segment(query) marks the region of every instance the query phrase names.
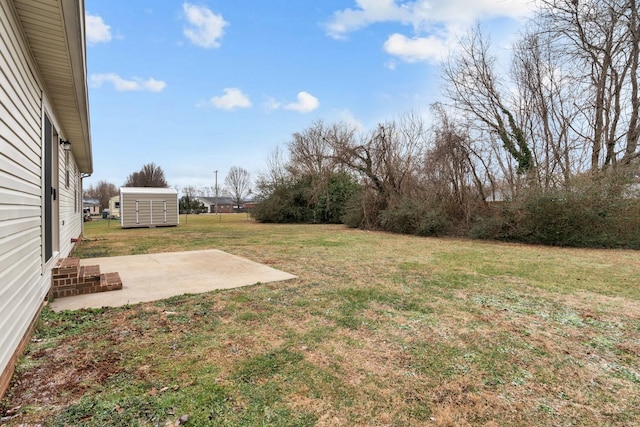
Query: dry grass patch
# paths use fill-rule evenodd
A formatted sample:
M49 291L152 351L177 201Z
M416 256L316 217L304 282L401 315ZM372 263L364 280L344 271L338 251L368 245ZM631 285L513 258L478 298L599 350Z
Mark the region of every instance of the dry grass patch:
M640 417L640 291L637 280L640 254L633 251L577 250L447 239L428 239L352 230L337 226L262 225L246 220L245 216L190 217L188 223L172 229L119 230L98 221L87 225L88 240L78 250L84 256L100 251L114 255L148 252L217 248L273 266L299 276L295 280L198 295L191 295L115 309L43 314L36 337L21 362L10 392L0 406L0 412L22 405L16 417L2 421L8 425L39 423L47 425L164 425L190 413L189 425L371 426L476 425L634 425Z

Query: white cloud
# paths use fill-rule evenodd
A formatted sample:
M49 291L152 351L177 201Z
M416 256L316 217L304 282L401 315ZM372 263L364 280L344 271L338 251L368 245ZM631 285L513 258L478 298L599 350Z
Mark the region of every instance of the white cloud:
M307 92L302 91L297 94L297 101L283 105L282 108L289 110L296 111L302 113L308 113L318 108L319 106L319 100L315 97Z
M384 50L391 55L399 57L408 62L416 62L432 60L437 61L444 59L449 50L446 41L434 36L408 38L405 36L397 33L390 36L384 44Z
M356 7L334 12L332 19L324 26L328 35L335 38L345 38L347 34L377 23L398 23L411 26L414 34L410 37L397 34L390 35L385 43L384 48L388 53L408 62L431 60L439 58L448 45L465 31L474 21L500 17L518 19L531 15L531 0L419 0L402 2L398 0L355 0Z
M220 46L220 39L224 33L224 29L228 24L221 15L214 14L211 10L203 6L192 5L188 3L183 3L183 9L189 26L184 29L184 35L193 43L198 46L205 48L216 48Z
M353 127L358 131L364 131L364 126L355 116L349 109L339 110L337 116L338 114L339 121L343 122Z
M92 15L88 13L85 16L86 40L89 45L93 45L97 43L103 42L107 42L111 41L112 37L111 32L111 27L103 22L102 17L96 15Z
M397 62L394 60L388 60L390 61L386 61L384 65L385 65L386 68L393 71L394 70L397 68Z
M385 22L394 21L407 22L411 16L411 10L407 6L401 5L396 5L395 0L356 0L357 9L352 9L348 8L343 10L334 12L333 20L326 25L327 33L334 38L343 38L347 32L355 31L368 25L378 22Z
M282 103L278 102L275 98L271 97L268 97L267 101L265 101L264 106L268 109L273 110L278 109L282 107Z
M306 91L302 91L297 94L297 102L284 103L280 102L273 98L268 98L264 105L269 109L273 110L280 109L295 111L302 113L308 113L318 108L320 104L318 99Z
M233 110L239 108L249 108L252 104L248 96L242 93L240 89L236 88L225 88L223 91L224 95L216 97L212 97L210 100L212 105L217 108L227 110Z
M114 88L118 91L139 91L160 92L167 86L166 82L150 78L146 80L138 78L134 78L130 80L127 80L114 73L109 73L107 74L94 74L90 76L90 82L93 87L99 87L108 82L113 84Z
M518 18L529 15L531 11L531 0L418 0L411 2L398 3L397 0L356 0L357 8L353 9L349 8L334 12L333 18L326 26L327 33L331 36L340 38L349 33L375 23L390 22L397 22L411 25L417 30L425 30L439 24L460 23L471 23L476 20L491 17L503 17Z

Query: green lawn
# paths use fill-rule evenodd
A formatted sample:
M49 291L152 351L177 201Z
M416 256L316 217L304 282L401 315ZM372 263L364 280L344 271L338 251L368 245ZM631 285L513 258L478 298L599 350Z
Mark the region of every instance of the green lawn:
M20 363L10 391L0 405L0 414L20 405L17 417L3 421L8 425L167 425L188 414L188 426L357 426L487 425L492 426L636 425L640 416L640 251L582 250L463 240L422 238L349 229L334 225L276 225L255 223L243 215L181 217L179 227L121 230L117 222L96 221L85 224L85 239L77 254L86 257L218 248L297 275L296 280L188 296L120 308L53 313L45 309L35 335Z

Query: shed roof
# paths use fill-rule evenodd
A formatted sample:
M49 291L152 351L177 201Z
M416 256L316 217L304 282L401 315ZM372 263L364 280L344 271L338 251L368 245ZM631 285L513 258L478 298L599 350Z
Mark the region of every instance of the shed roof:
M121 193L138 194L177 194L177 190L172 188L152 187L121 187L120 190Z

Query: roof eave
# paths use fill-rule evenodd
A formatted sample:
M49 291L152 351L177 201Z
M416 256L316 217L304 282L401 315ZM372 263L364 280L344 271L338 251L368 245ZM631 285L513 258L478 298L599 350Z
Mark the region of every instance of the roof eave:
M33 57L39 70L48 97L54 109L61 136L71 143L71 148L81 173L91 174L93 170L92 148L91 141L86 62L84 0L13 0ZM47 19L48 26L37 25L38 20Z
M71 147L81 172L91 174L93 170L92 145L91 146L90 123L86 62L84 0L61 0L63 14L68 43L71 66L71 70L78 108L78 131L79 143L72 143Z

